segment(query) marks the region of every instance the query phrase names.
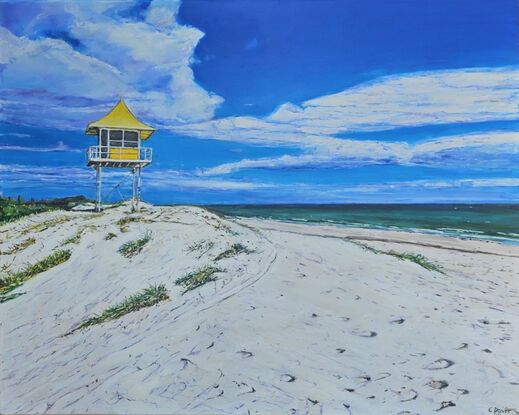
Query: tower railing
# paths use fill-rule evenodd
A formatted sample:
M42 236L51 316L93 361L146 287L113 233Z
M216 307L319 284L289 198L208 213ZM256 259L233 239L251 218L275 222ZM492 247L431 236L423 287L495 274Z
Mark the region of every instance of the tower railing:
M144 163L142 162L148 163L152 161L152 148L144 147L137 148L135 147L122 147L100 146L90 146L87 152L88 162L94 162L98 161L101 162L113 160L114 161Z

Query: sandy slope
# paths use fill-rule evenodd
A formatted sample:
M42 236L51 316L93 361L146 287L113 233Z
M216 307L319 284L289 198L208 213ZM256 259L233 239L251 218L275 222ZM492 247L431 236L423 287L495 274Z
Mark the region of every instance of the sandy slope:
M415 234L287 224L252 219L228 221L195 207L147 208L125 233L114 222L128 214L125 206L96 215L88 213L46 213L0 228L0 252L32 235L38 242L17 255L0 255L0 264L10 264L13 271L46 255L82 227L83 235L67 262L36 277L17 290L27 293L1 305L1 351L0 412L43 413L89 412L98 413L217 413L431 414L435 412L457 414L484 414L491 407L519 409L519 248L494 244ZM165 283L172 299L111 322L62 336L85 319L151 284ZM217 281L183 295L173 280L205 264L215 264L214 257L237 241L254 251L217 262L222 269ZM364 249L358 242L386 251L421 253L444 268L445 274L429 271L411 262ZM121 243L137 238L150 229L154 238L138 256L128 260L116 252ZM34 223L65 216L66 222L21 236ZM199 241L214 241L212 248L190 251L187 247ZM118 237L104 240L109 231Z

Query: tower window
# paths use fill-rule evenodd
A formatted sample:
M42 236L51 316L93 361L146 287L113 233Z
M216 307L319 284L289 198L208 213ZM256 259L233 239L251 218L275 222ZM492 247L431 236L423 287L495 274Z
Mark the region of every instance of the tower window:
M134 148L138 147L138 133L134 131L124 131L124 147L134 147Z

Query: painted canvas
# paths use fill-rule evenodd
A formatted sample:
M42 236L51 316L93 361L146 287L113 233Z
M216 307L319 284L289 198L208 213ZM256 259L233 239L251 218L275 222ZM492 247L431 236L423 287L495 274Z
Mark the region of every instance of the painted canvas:
M519 5L513 0L0 0L0 412L4 414L399 414L519 414Z

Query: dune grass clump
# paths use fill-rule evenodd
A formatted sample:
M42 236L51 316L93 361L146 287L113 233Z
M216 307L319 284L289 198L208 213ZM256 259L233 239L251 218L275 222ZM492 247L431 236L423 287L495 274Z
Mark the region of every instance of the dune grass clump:
M128 258L132 257L136 255L141 252L145 245L152 239L151 232L147 232L143 237L136 240L131 241L127 242L121 246L118 250L119 253Z
M20 271L8 274L6 277L0 279L0 294L4 299L6 294L20 286L30 279L41 273L46 271L66 261L71 257L71 250L57 250L34 264L30 264ZM5 302L6 300L0 302Z
M424 256L420 254L416 254L404 252L405 253L399 253L394 251L390 251L385 253L403 260L407 260L413 262L430 271L434 271L438 272L443 273L442 269L436 264L430 261Z
M430 271L434 271L444 273L440 266L432 262L427 258L420 254L415 254L407 252L400 253L392 250L388 251L385 251L374 248L366 244L360 242L350 241L366 250L375 254L389 255L400 259L409 261L413 262Z
M130 229L128 225L133 222L138 222L142 219L141 218L132 216L125 216L117 221L116 224L119 228L122 233L126 232Z
M232 257L241 253L249 254L255 251L253 251L247 248L247 247L240 243L235 243L231 245L231 247L220 253L220 254L215 257L215 261L218 261L223 259Z
M117 237L117 235L115 233L111 232L109 232L105 237L104 239L106 240L110 240Z
M33 225L22 231L22 235L24 235L31 232L41 232L48 229L49 228L57 225L62 224L70 220L71 218L65 216L61 216L56 218L45 221L44 222Z
M63 246L69 244L77 244L79 243L81 239L82 231L80 230L78 230L75 234L68 238L62 241L60 245Z
M139 293L127 297L120 303L110 307L98 315L95 315L83 322L76 328L66 334L71 334L76 331L91 326L103 323L108 321L117 319L129 313L134 312L143 308L150 307L158 303L170 299L167 291L165 285L162 284L158 285L151 285L143 290Z
M36 242L35 238L31 237L30 237L17 244L12 245L9 249L5 250L7 251L0 252L0 255L10 255L15 254L24 250L35 243Z
M199 259L213 248L215 244L213 241L203 240L200 241L187 246L187 252L190 253L197 253L196 257Z
M3 303L18 297L27 293L23 292L17 292L19 293L1 294L0 295L0 303Z
M221 269L213 266L207 265L182 277L175 280L175 284L184 288L183 294L187 292L195 289L209 282L217 280L214 274L224 271Z

